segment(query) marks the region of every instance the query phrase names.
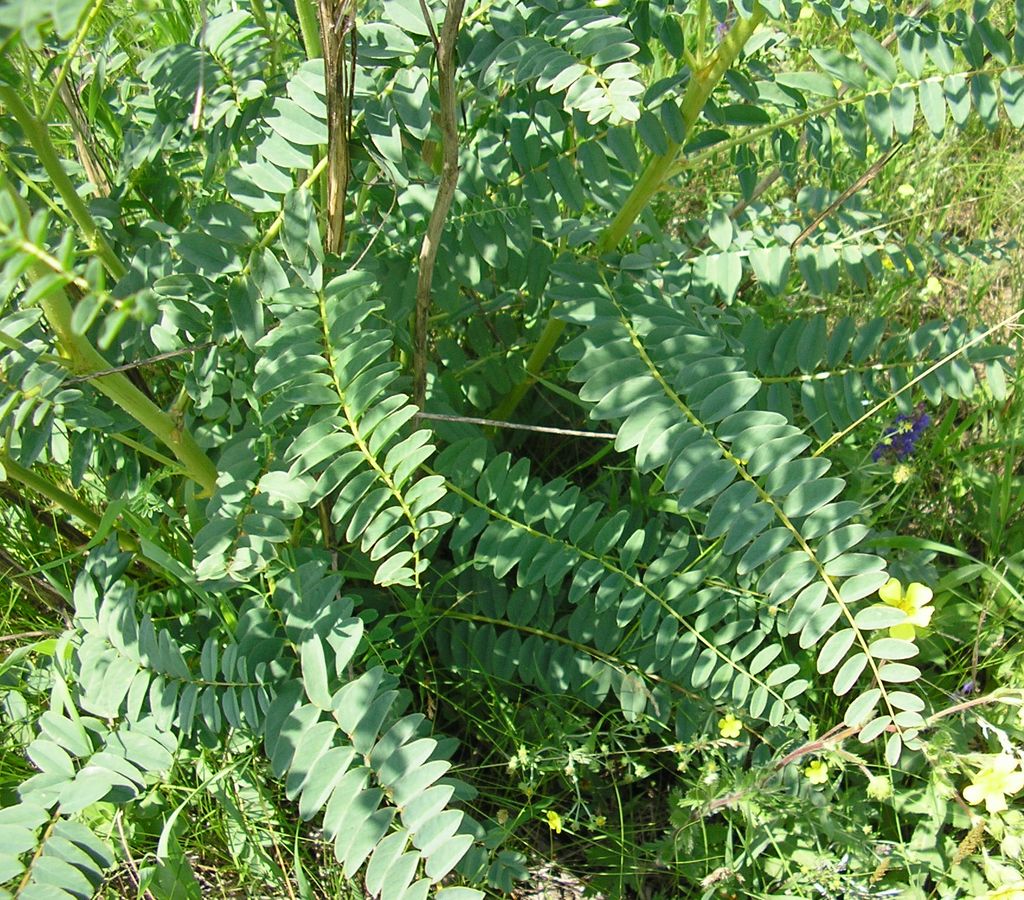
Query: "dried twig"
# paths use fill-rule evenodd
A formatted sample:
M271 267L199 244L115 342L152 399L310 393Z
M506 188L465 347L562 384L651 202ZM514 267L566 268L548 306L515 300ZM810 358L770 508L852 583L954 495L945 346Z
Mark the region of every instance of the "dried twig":
M432 277L444 224L454 196L459 172L455 82L455 46L461 21L465 0L449 0L440 36L436 43L442 143L442 160L441 175L437 194L419 256L419 271L416 296L413 350L414 401L421 409L425 399L428 327L431 299ZM428 10L424 10L428 26L434 31Z
M68 598L47 581L26 569L21 562L8 553L6 549L0 547L0 578L14 582L25 592L26 596L47 612L56 613L65 613L72 608Z
M593 432L563 428L515 423L487 418L420 412L416 416L421 419L470 424L492 427L559 435L602 439L606 440L615 439L615 433Z
M83 375L65 379L64 384L71 384L94 380L98 378L114 374L128 372L180 356L187 355L215 346L213 341L209 341L202 344L188 346L174 351L170 351L128 363Z
M16 642L41 637L51 637L56 636L57 632L53 631L36 630L7 635L0 636L0 643L5 643Z
M95 186L99 196L108 197L111 193L111 186L105 163L100 152L100 146L82 106L79 96L73 87L63 80L58 87L58 93L69 114L73 136L80 160L90 181Z
M861 190L880 173L885 166L905 145L901 143L896 143L852 184L842 192L803 229L790 245L790 252L794 254L799 247L815 230L823 221L834 213L845 202Z
M140 873L133 856L123 828L122 819L123 811L119 810L115 816L114 820L116 824L122 848L125 855L125 860L131 879L134 883L136 890L141 892L143 897L147 900L155 900L153 894L147 889L142 889Z

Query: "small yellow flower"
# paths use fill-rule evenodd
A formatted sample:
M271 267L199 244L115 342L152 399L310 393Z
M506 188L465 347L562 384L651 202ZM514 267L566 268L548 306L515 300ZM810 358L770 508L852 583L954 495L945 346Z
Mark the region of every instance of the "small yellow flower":
M718 727L721 737L729 739L735 739L740 736L742 729L742 722L730 713L719 720Z
M560 834L562 830L562 820L560 816L557 812L549 810L546 814L546 817L549 828L557 834Z
M816 785L820 785L828 782L828 764L821 760L813 760L804 770L804 774L810 783Z
M979 771L972 782L963 792L964 799L971 804L985 803L986 809L990 814L1008 809L1005 796L1014 794L1024 789L1024 772L1018 771L1018 759L1005 753L994 758L990 764Z
M890 627L889 631L890 637L905 640L914 640L916 633L916 628L928 626L934 609L930 606L933 596L932 590L921 583L913 582L904 591L900 581L891 577L878 591L878 595L886 604L902 610L908 617L906 622Z
M904 183L899 186L896 191L897 195L902 198L908 199L914 196L916 192L912 185Z
M884 801L888 799L892 796L893 790L892 784L889 778L885 776L874 776L869 779L867 790L868 797L877 801Z
M983 896L982 900L1024 900L1024 881L1018 881L987 893Z
M897 485L906 483L912 476L914 471L913 468L905 463L900 463L893 468L892 475L892 479Z
M606 816L602 815L598 815L593 818L593 824L595 828L603 828L607 821Z
M891 271L895 270L895 264L891 257L887 256L882 257L882 267L887 270Z
M912 274L917 270L912 260L908 257L905 261L908 269Z
M924 295L932 297L937 296L942 293L942 285L940 281L936 276L933 275L928 277L926 284L923 290Z

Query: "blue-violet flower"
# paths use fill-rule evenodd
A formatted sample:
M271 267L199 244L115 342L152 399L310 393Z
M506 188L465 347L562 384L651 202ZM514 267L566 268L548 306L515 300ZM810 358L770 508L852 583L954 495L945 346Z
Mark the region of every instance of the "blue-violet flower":
M885 459L898 462L904 460L912 454L925 429L931 424L931 419L926 410L925 403L920 403L912 413L902 414L896 417L872 452L871 457L876 462Z

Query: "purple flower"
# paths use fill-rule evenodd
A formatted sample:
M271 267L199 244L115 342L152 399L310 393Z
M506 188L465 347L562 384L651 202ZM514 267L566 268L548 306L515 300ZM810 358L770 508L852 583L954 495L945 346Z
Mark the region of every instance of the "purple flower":
M925 429L931 424L931 420L925 409L925 403L920 403L912 413L901 414L895 418L871 453L872 460L876 462L885 459L898 462L904 460L912 454Z
M733 7L733 5L730 1L728 10L725 19L716 25L714 32L716 41L720 43L728 33L732 24L736 18L736 11Z

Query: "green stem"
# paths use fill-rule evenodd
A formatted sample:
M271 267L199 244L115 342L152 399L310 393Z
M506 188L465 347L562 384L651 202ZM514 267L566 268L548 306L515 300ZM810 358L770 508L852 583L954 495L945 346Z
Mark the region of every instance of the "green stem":
M765 17L765 11L758 3L749 18L739 20L724 38L704 70L693 73L680 107L687 139L712 92L739 55L750 36ZM656 193L662 188L682 152L683 144L670 141L669 146L665 153L653 157L634 186L622 207L597 242L599 252L607 252L617 247L626 236L630 228Z
M120 372L88 379L92 384L170 449L183 466L186 474L202 487L204 494L212 494L216 486L217 468L181 423L160 409ZM51 291L38 302L63 354L63 364L76 375L87 377L111 368L109 363L93 346L86 335L77 333L72 326L72 305L62 287ZM5 187L18 210L22 228L26 227L29 217L28 205L9 185L4 175L0 172L0 187ZM35 278L49 276L52 267L44 258L32 264L31 271Z
M115 253L82 199L78 194L72 181L65 171L50 139L47 128L27 107L13 88L0 85L0 101L20 124L50 179L69 211L95 252L115 279L123 277L127 270Z
M740 18L724 38L704 69L692 73L680 110L688 137L712 92L738 57L747 41L766 15L762 6L757 2L749 18ZM617 214L601 234L596 244L599 253L606 253L616 248L628 234L633 224L670 176L683 152L683 144L671 142L666 152L652 157ZM566 322L552 317L548 319L527 361L525 377L516 385L492 414L493 418L507 421L543 369L548 357L557 344L566 326Z
M54 81L53 86L41 113L40 119L47 121L59 94L60 88L66 77L71 64L82 44L93 22L100 12L103 6L104 0L93 0L92 6L73 39L66 52L64 61Z
M212 493L216 485L217 469L184 426L160 409L120 372L90 379L90 383L136 420L139 424L167 446L183 466L188 476L197 482L207 494ZM40 306L67 359L67 367L77 375L86 376L111 368L108 361L96 350L85 336L76 333L72 327L72 306L63 290L56 290L40 301Z
M323 57L323 47L320 34L318 18L315 6L315 0L295 0L295 5L307 58L312 59Z
M526 377L515 386L493 412L491 418L503 421L509 421L519 403L538 378L543 370L546 360L557 344L567 324L564 320L553 318L548 319L526 363Z
M78 519L94 533L100 528L101 516L75 497L55 485L32 470L22 466L4 453L0 453L0 464L5 469L8 478L18 482L56 504Z
M263 0L253 0L250 6L253 16L256 21L258 26L263 30L268 40L273 40L274 37L268 17L263 5Z

